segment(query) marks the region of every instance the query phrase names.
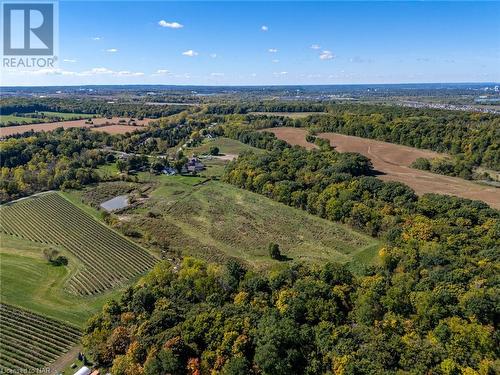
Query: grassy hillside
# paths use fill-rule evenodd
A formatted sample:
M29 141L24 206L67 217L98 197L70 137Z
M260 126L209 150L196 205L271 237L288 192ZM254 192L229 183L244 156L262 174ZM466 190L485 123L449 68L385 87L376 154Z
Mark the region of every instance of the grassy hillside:
M270 259L267 248L270 242L279 243L283 253L293 261L303 261L315 263L322 263L328 261L349 262L354 259L361 259L369 263L376 252L378 243L374 239L356 232L345 226L333 223L273 201L262 196L245 191L217 181L208 181L195 177L174 177L160 176L156 187L149 199L126 213L120 215L117 225L125 231L132 227L140 233L139 241L146 246L156 247L170 253L196 256L212 261L222 262L231 257L238 258L257 268L267 268L279 265L278 261Z
M219 137L214 139L205 139L203 143L196 147L186 149L188 153L192 153L201 154L208 153L211 147L215 146L219 148L220 154L224 155L228 154L237 155L242 152L250 150L259 153L265 152L261 149L250 146L236 140L228 138L223 137Z
M0 213L1 232L17 237L63 249L79 260L81 267L68 281L66 285L67 289L74 294L85 295L97 294L120 285L145 272L155 263L156 259L136 245L100 223L57 193L47 193L2 206Z
M84 322L104 304L107 300L120 294L121 290L116 290L94 297L86 297L76 296L65 291L63 287L65 282L78 267L78 260L71 258L68 267L50 265L43 257L43 250L48 246L2 234L0 253L0 300L4 303L21 307L50 317L68 322L78 326L83 326Z

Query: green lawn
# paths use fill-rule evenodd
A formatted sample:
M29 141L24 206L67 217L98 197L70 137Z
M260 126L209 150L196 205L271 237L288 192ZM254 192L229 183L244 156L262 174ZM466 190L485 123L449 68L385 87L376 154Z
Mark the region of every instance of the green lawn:
M70 260L68 267L62 266L58 267L50 265L43 257L44 245L19 239L2 234L0 253L0 298L2 302L23 308L82 327L87 319L99 310L106 301L114 297L118 298L122 290L117 290L94 297L79 297L65 292L62 285L78 267L78 261L69 254L64 253Z
M212 146L218 147L220 154L228 154L237 155L242 152L250 150L258 153L262 153L266 151L245 144L236 140L228 138L223 137L219 137L214 139L205 139L201 145L194 147L185 149L188 154L194 153L199 154L207 154Z
M267 247L271 241L279 244L283 253L294 261L303 261L313 263L323 263L327 261L335 261L345 263L356 260L365 264L371 263L376 254L379 242L345 226L322 219L297 209L279 203L262 196L216 181L204 181L197 177L161 176L157 180L157 187L152 193L149 199L137 208L120 215L121 221L141 232L142 238L138 240L145 246L169 248L170 253L196 256L212 261L223 262L232 257L238 258L258 269L266 269L276 266L280 263L269 258Z
M0 124L12 123L13 124L29 124L34 122L38 122L39 119L25 118L25 117L10 115L1 115L0 118Z

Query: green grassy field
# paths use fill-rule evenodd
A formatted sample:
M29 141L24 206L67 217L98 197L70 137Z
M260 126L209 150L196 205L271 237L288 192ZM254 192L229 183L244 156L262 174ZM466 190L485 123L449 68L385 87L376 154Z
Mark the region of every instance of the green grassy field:
M191 255L212 261L223 262L231 257L238 258L258 269L265 269L276 266L280 263L269 258L267 247L271 241L279 244L283 253L293 261L302 261L314 263L322 263L326 261L335 261L344 263L359 259L364 263L370 263L377 251L378 242L345 226L328 221L271 200L265 197L216 181L205 181L200 177L158 176L156 188L149 198L136 208L121 214L118 226L132 227L141 233L140 244L167 250L173 254Z
M99 310L108 299L119 296L121 290L117 289L95 297L88 297L76 296L65 291L63 287L65 283L78 267L77 259L71 258L68 266L53 266L46 261L43 256L43 249L48 247L41 244L6 235L2 235L0 250L0 298L3 303L21 307L38 313L82 327L85 321L93 314Z
M0 116L0 124L5 125L17 125L35 123L53 122L55 118L60 118L65 121L87 118L93 117L95 115L79 113L75 113L53 112L47 111L43 112L44 118L34 118L26 117L11 115L4 115Z
M145 272L153 266L156 261L148 252L96 220L85 211L80 209L62 196L56 193L47 193L2 206L0 212L0 219L1 229L3 233L43 244L47 244L64 250L79 260L80 266L76 273L69 279L65 286L70 292L80 295L95 295L116 287Z
M53 118L56 117L61 118L65 120L69 120L85 118L90 118L96 115L91 114L77 113L54 112L48 111L44 111L43 113L45 117L49 118Z
M8 123L11 123L12 125L19 124L29 124L34 122L38 122L39 119L35 119L18 116L10 115L1 115L0 118L0 124L4 125Z
M201 145L194 147L185 149L188 154L194 153L197 154L208 154L211 147L215 146L219 148L219 152L223 155L226 154L237 155L242 152L250 150L258 153L262 153L266 151L245 144L239 141L228 138L223 137L219 137L214 139L205 139Z

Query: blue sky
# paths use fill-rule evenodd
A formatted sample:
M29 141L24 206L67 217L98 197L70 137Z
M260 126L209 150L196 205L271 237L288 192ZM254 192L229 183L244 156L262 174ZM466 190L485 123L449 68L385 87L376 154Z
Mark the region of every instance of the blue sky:
M500 3L496 2L210 2L139 2L95 1L85 2L61 1L59 5L59 68L28 73L5 72L2 84L44 85L75 84L192 84L215 85L387 83L428 82L500 82Z

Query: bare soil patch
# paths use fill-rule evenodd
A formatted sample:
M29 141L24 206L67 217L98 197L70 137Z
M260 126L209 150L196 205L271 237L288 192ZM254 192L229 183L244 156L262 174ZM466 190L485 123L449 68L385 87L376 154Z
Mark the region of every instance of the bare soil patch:
M302 128L280 127L272 128L261 130L264 131L271 132L275 134L277 138L284 140L290 144L294 145L298 145L304 147L307 149L319 148L314 144L306 141L306 136L308 133L307 129Z
M317 136L330 140L331 145L341 152L357 152L371 159L375 170L380 173L379 178L386 181L399 181L411 187L418 194L432 193L452 195L475 200L482 200L494 208L500 209L500 191L494 187L483 186L463 179L441 175L415 169L409 167L414 160L420 157L431 158L442 155L432 151L424 150L363 138L332 133L322 133ZM291 144L304 146L310 149L316 147L304 140L308 130L297 128L274 128L266 130L274 133L277 137L286 141Z
M136 120L134 121L137 126L125 125L130 119L128 118L114 117L110 119L104 118L96 118L92 119L93 124L86 124L86 119L78 120L64 121L48 123L34 124L4 127L0 128L0 137L4 137L16 134L21 134L32 130L36 132L41 131L50 131L60 127L67 128L79 127L96 128L96 130L103 131L112 134L122 134L128 131L132 131L146 125L151 121L150 119ZM120 123L120 120L125 120L125 124ZM135 128L131 130L128 128ZM121 127L126 127L127 129L123 128Z
M220 155L214 156L214 158L225 161L231 161L237 158L239 156L236 154L222 154L224 155Z

